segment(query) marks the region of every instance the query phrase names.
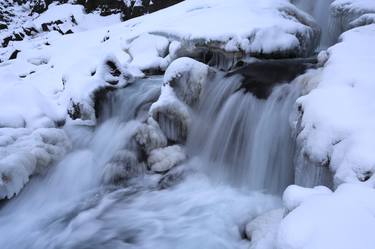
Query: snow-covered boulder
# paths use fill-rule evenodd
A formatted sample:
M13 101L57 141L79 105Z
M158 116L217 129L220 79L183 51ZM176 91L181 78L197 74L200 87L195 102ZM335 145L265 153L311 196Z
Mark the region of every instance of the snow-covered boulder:
M308 94L298 99L297 103L299 107L300 119L296 122L298 135L297 142L301 149L299 153L300 158L304 158L311 162L311 166L316 165L330 169L334 176L335 185L345 182L361 182L372 187L375 187L375 179L373 175L375 171L375 155L372 150L375 146L375 138L374 131L375 121L374 117L375 109L374 95L375 91L373 64L375 64L375 47L375 23L353 29L344 33L341 37L341 42L328 49L328 59L323 68L316 71L317 76L313 77L312 80L320 79L318 86Z
M294 203L298 202L297 207L284 218L281 222L277 237L277 244L272 248L283 249L330 249L334 248L345 249L353 249L357 248L366 249L373 249L375 242L375 237L372 235L375 228L375 221L374 217L375 209L375 190L358 184L341 184L333 194L326 190L320 191L296 188L289 190L289 199Z
M147 123L139 125L135 133L134 137L137 142L141 147L147 154L156 149L159 148L167 146L167 139L161 130L157 122L150 117L149 119L148 117Z
M375 2L371 0L335 0L331 5L331 19L332 24L331 24L334 28L337 36L343 32L344 32L355 27L366 25L371 23L375 23Z
M245 230L246 238L251 241L250 249L274 249L275 244L279 225L284 215L284 209L276 209L265 213L257 217L247 224L246 223Z
M219 0L214 1L210 0L198 1L188 0L164 10L155 13L153 17L161 20L162 16L168 16L169 21L168 24L164 24L153 30L154 33L166 36L184 42L192 44L197 48L218 49L228 52L242 52L256 56L303 56L311 53L314 49L319 39L319 29L309 16L300 11L287 1L279 1L269 0L255 1L237 0L233 1ZM150 19L146 16L144 20Z
M283 202L284 206L288 212L289 212L293 210L299 206L305 201L316 195L329 194L333 193L332 192L331 190L324 186L317 186L313 188L306 188L295 185L289 185L283 194Z
M147 161L150 169L154 172L160 173L165 172L169 170L185 160L186 159L186 155L184 149L179 145L173 145L167 147L155 149L151 151L148 157Z
M5 198L10 198L19 193L22 188L29 180L30 176L35 174L44 172L48 166L60 159L69 150L71 145L69 140L64 131L60 129L50 128L29 129L25 128L0 128L0 199Z
M190 113L188 106L178 99L173 89L169 84L164 84L161 90L161 94L157 102L153 103L150 109L150 114L158 123L161 129L167 138L172 141L177 142L185 142L187 136L188 128L190 124L191 120Z
M76 119L92 121L96 121L95 112L95 106L99 100L100 101L99 97L101 93L106 91L124 87L128 84L133 82L136 78L144 76L138 69L127 68L127 65L122 65L115 56L110 55L105 57L97 67L94 67L90 70L83 70L80 72L69 73L63 76L64 92L65 101L69 102L68 107L68 115L74 120Z
M127 49L128 52L132 58L131 65L135 66L142 70L146 70L165 71L168 62L165 58L168 52L169 44L170 43L168 39L164 37L150 34L143 34L130 42Z
M167 69L164 76L164 84L170 85L173 89L177 97L187 105L192 106L199 101L200 96L203 87L208 78L209 74L209 67L202 63L196 61L190 58L182 57L183 58L176 59Z
M104 170L102 179L105 184L123 184L127 181L134 177L139 176L144 170L143 164L139 163L135 153L126 149L116 152L109 162L104 166Z

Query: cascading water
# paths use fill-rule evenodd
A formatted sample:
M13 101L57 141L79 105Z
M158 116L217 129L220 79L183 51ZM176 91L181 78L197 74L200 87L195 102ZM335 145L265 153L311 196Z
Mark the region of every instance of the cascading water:
M133 142L134 134L142 122L147 118L145 114L151 102L158 98L161 80L153 78L139 81L126 88L110 94L107 103L102 106L100 125L96 128L74 126L66 128L75 145L73 151L43 176L34 178L18 196L4 204L0 211L0 244L2 249L68 249L166 248L182 248L191 249L199 247L207 249L228 248L248 248L249 242L243 239L242 227L249 221L264 212L280 206L277 198L245 190L235 189L224 184L213 183L199 170L186 176L183 183L167 189L160 189L161 175L149 173L141 161L142 155ZM208 118L221 122L237 103L247 105L240 108L238 113L243 114L245 108L260 106L264 111L258 111L256 117L266 116L259 126L267 121L268 114L261 115L275 101L286 102L278 99L286 96L281 88L272 101L257 100L249 94L238 92L217 90L217 94L225 93L217 99L211 98L205 100L214 102L209 109L219 113L218 117L209 114ZM239 125L250 125L258 123L247 116L248 121L236 120ZM215 147L208 144L207 155L212 154ZM112 167L116 163L126 167L120 170ZM201 109L196 115L204 115L204 102ZM185 163L187 167L196 162L192 160ZM113 176L120 175L120 181L114 181ZM216 127L213 136L220 132L220 128ZM226 84L220 84L219 88L226 87ZM228 156L228 161L233 161L232 156ZM222 100L228 96L228 103ZM230 139L241 138L235 135ZM236 86L236 82L227 87ZM270 111L276 114L278 109ZM208 120L206 125L214 123ZM240 164L239 170L246 164ZM239 132L247 130L243 127ZM133 171L134 166L139 170ZM246 140L251 138L241 137Z
M316 21L321 29L321 37L319 50L325 49L334 44L336 37L332 34L332 30L334 27L330 19L330 5L334 0L291 0L297 7L313 16Z
M228 182L235 186L255 190L265 190L274 193L281 193L287 185L293 183L294 175L293 163L294 143L291 133L289 118L294 106L295 100L300 96L300 86L293 84L277 85L267 99L259 99L252 94L241 88L241 76L235 75L230 77L222 78L208 83L202 96L203 100L198 107L187 146L189 153L198 157L208 174L223 182Z

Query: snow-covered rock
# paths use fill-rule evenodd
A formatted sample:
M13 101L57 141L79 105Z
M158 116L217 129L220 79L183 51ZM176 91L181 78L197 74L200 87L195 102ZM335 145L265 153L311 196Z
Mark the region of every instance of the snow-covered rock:
M290 212L299 206L305 201L316 195L329 194L333 193L332 192L331 190L324 186L317 186L313 188L306 188L295 185L289 185L283 194L283 203L286 210Z
M198 102L202 89L204 85L207 80L209 73L209 67L202 63L196 61L190 58L182 57L183 58L176 59L167 69L164 76L164 83L170 85L173 89L177 97L186 104L190 106Z
M150 113L153 119L157 121L161 129L164 133L168 139L177 142L184 142L186 139L189 125L191 121L189 107L177 98L177 97L172 87L168 84L162 86L161 94L157 102L153 103L150 109Z
M301 147L300 156L305 158L314 164L329 168L333 172L336 185L345 182L361 182L372 187L375 187L375 179L372 175L375 171L375 155L372 150L375 146L375 138L373 128L375 124L374 115L375 111L374 94L375 90L373 65L375 64L374 50L375 38L375 24L355 28L346 32L341 37L341 42L328 49L328 59L323 68L316 71L319 76L312 79L320 78L317 88L297 100L301 116L297 126L299 131L297 142Z
M251 244L250 249L273 249L276 239L279 225L284 215L284 209L276 209L265 213L257 217L250 222L246 225L245 230L246 238L250 240Z
M374 19L375 9L375 2L371 0L335 0L331 5L331 19L332 25L335 30L331 30L336 33L335 35L337 36L343 32L344 32L355 27L366 25L371 23L375 23L375 17Z
M168 54L169 42L167 38L160 36L149 34L143 34L131 41L127 50L130 55L133 59L131 64L137 67L142 70L161 70L165 71L166 66L168 65L168 61L164 57Z
M173 167L184 161L186 159L186 155L184 150L182 146L177 145L173 145L164 148L160 148L152 150L147 160L149 166L152 171L160 173L161 172L165 172L169 170Z
M10 198L17 194L29 180L30 176L35 174L44 172L46 168L59 159L70 149L70 142L64 131L60 129L50 128L29 129L25 128L0 128L0 199L7 197Z
M156 149L159 148L167 146L167 139L161 130L157 122L150 117L148 119L146 124L141 124L137 129L134 137L137 142L146 153L150 153L151 151Z
M290 200L298 200L299 205L282 220L277 237L277 242L274 248L281 249L352 249L358 248L365 249L373 249L375 242L375 237L372 235L375 228L375 221L374 217L375 209L375 190L358 184L341 184L333 194L325 190L319 191L299 188L289 189L289 194Z
M111 160L105 165L104 169L103 178L103 182L107 184L117 184L126 183L126 181L141 174L144 170L143 165L139 163L135 153L128 150L121 150L114 154Z

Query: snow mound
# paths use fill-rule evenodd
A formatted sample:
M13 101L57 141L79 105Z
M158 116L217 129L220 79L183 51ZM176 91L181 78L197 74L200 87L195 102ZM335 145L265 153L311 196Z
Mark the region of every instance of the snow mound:
M375 242L375 238L373 232L375 228L375 221L374 217L375 207L375 190L358 184L341 184L334 193L330 193L326 190L321 192L315 190L295 188L287 190L290 200L296 199L299 205L282 220L277 238L277 243L275 248L280 249L330 249L334 248L347 249L361 248L362 249L372 249ZM304 196L302 201L300 196Z
M147 161L150 168L153 172L165 172L169 170L185 160L186 159L186 155L184 150L181 146L177 145L172 145L174 146L170 146L163 148L159 148L151 151Z
M21 84L20 83L10 84L3 83L3 85L0 89L0 128L4 127L23 128L55 127L63 123L65 118L64 112L63 114L56 104L40 92L35 87Z
M273 249L275 244L278 228L281 221L284 215L284 209L276 209L265 213L257 217L246 225L245 230L246 236L251 242L250 249Z
M375 38L375 24L354 28L341 36L341 42L328 49L328 59L322 70L318 70L320 81L318 87L305 96L301 97L297 101L301 115L300 125L297 141L302 147L301 156L323 167L329 167L334 174L335 185L345 182L359 182L374 187L375 181L373 174L375 170L375 155L372 150L375 146L375 136L373 128L375 124L375 107L374 96L375 90L373 65L375 64L374 50Z
M160 36L148 34L142 34L131 42L127 50L133 59L131 64L137 67L142 70L148 70L152 69L157 70L165 70L166 66L168 65L168 61L164 58L167 54L169 46L169 42L167 38Z
M63 130L52 128L41 128L33 130L34 129L20 128L16 129L12 128L0 128L0 199L5 198L10 198L17 194L29 180L31 175L44 172L47 167L62 157L70 148L70 142Z
M333 192L325 186L317 186L313 188L305 188L295 185L291 185L284 191L283 196L283 202L284 206L289 212L293 210L299 206L305 201L316 195L329 194Z

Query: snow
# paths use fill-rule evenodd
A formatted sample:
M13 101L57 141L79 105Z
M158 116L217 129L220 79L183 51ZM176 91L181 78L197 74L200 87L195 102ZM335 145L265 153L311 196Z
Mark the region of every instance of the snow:
M173 61L167 69L164 75L164 83L172 86L178 98L186 104L191 105L199 100L200 95L203 87L208 77L209 71L209 67L204 64L187 57L183 57Z
M158 124L155 120L150 117L148 119L146 124L142 124L138 127L135 135L135 139L140 146L148 153L153 150L163 147L167 146L167 140L165 136L160 129L159 125Z
M120 24L118 15L101 17L94 13L85 15L81 6L68 4L50 5L48 10L40 15L36 14L18 23L18 27L39 27L42 23L61 20L67 29L71 29L75 34L62 35L57 32L42 32L32 37L26 37L24 41L12 41L1 53L0 77L10 84L17 82L36 87L46 98L52 99L62 112L72 108L72 103L83 105L82 109L90 113L84 116L91 121L96 122L92 112L93 94L96 90L108 86L98 74L91 76L94 72L102 70L102 64L108 56L129 74L138 77L142 76L139 70L159 69L164 70L176 58L193 51L197 45L218 47L226 51L237 51L242 50L248 53L266 53L295 51L299 54L303 54L314 44L309 44L317 34L316 26L309 18L285 0L252 1L236 0L232 3L222 0L217 1L209 0L199 1L189 0L164 10L127 21ZM15 60L8 60L9 56L16 49L20 50ZM222 18L228 15L234 16L230 19ZM77 24L73 23L71 16L73 16ZM124 87L124 83L115 87ZM298 41L297 37L304 37Z
M174 145L163 148L159 148L151 151L147 161L152 171L157 172L165 172L169 170L185 160L186 159L186 155L183 148L181 146L177 145Z
M304 202L309 199L317 195L327 194L331 194L332 192L331 190L324 186L317 186L313 188L305 188L295 185L289 185L283 194L283 204L287 211L292 211L299 206Z
M164 37L148 34L143 34L133 40L129 45L128 51L133 59L131 64L137 67L142 70L149 69L159 69L165 70L165 68L168 63L164 57L167 54L169 43L168 39Z
M336 185L345 182L359 182L374 187L375 178L371 176L375 170L375 155L372 150L375 146L375 136L373 130L375 123L374 115L375 109L374 94L375 90L373 66L375 62L374 52L375 36L375 25L368 25L350 30L341 36L341 42L328 49L328 60L321 71L317 71L320 76L320 81L317 87L307 95L296 101L301 106L303 114L301 122L301 130L298 136L298 141L304 148L303 154L307 155L309 159L320 164L328 164L334 175Z
M70 142L64 131L60 129L50 128L28 129L30 128L0 128L0 199L7 197L10 198L19 193L23 186L29 181L29 177L35 174L43 172L52 163L62 158L71 147Z
M335 28L334 32L339 34L343 32L358 26L362 25L366 25L374 22L372 17L371 19L371 14L375 14L375 2L371 0L335 0L331 5L331 15L332 23L331 25Z
M274 247L278 229L280 223L284 215L284 209L274 209L259 216L246 225L245 230L246 236L251 242L250 249L273 249Z
M375 243L375 237L372 235L375 228L375 221L374 217L375 207L375 190L358 184L341 184L335 192L331 193L328 191L319 191L295 188L289 190L289 200L287 205L294 205L293 203L299 202L299 205L282 220L280 226L277 237L277 243L275 248L280 249L330 249L334 248L347 249L361 248L362 249L371 249ZM300 202L301 196L307 197ZM315 192L313 195L311 191Z

